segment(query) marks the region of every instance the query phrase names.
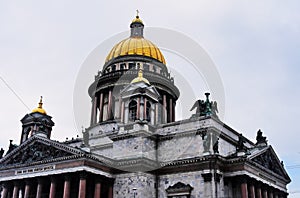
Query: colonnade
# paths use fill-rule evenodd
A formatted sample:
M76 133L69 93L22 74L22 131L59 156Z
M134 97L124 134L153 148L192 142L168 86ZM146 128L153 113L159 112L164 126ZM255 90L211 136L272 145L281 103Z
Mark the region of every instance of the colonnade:
M113 118L117 119L120 118L120 119L124 118L124 112L125 114L124 105L122 101L121 103L121 97L118 97L119 103L119 105L116 105L114 99L111 88L106 92L102 92L93 97L92 101L91 120L91 126L99 122L105 121ZM156 123L165 123L174 122L175 120L175 106L176 104L174 100L166 95L167 94L163 94L162 97L162 103L160 109L162 110L161 115L160 121L157 120ZM121 108L117 111L119 115L114 115L114 108ZM139 107L140 103L138 102L137 111L138 115L140 111ZM156 115L153 117L157 117L158 113L158 111L154 111ZM144 111L145 115L146 113L146 107Z
M83 172L75 172L77 173L40 177L15 180L15 181L2 182L2 188L1 197L4 198L55 198L61 197L66 198L71 198L75 197L82 198L102 198L113 198L113 183L111 179L96 175Z
M242 198L286 198L288 194L275 188L257 181L251 179L249 178L243 177L241 178L236 178L236 181L238 181L240 189L241 195Z

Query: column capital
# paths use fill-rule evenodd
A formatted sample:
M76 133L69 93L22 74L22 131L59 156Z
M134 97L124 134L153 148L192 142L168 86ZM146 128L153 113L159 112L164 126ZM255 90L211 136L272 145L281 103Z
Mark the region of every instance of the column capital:
M71 179L71 175L67 174L65 175L63 175L64 180L66 181L70 181Z
M11 185L11 183L9 182L1 182L1 185L6 188L10 187Z
M100 177L95 177L95 183L102 183L104 180L104 178ZM107 181L104 182L107 183Z
M246 176L241 176L237 179L241 182L239 183L248 183L249 181L248 182L249 178Z
M50 176L50 180L51 182L55 182L59 179L55 176Z
M13 181L13 185L16 186L20 186L20 181Z
M251 186L255 186L256 185L255 181L254 181L250 179L249 181L248 179L248 185Z
M82 179L86 179L88 177L88 173L89 172L83 171L79 173L79 178Z
M33 183L32 180L33 179L26 179L24 181L26 186L27 185L31 185Z
M212 180L212 173L204 173L202 174L201 174L204 180L204 182L211 182Z
M37 178L38 185L39 184L44 184L45 183L45 179L40 177L41 178Z
M222 178L222 174L216 173L215 174L215 179L214 177L215 181L220 182L221 178Z
M255 183L255 185L257 188L261 188L262 189L264 184L260 182L256 182L258 183Z

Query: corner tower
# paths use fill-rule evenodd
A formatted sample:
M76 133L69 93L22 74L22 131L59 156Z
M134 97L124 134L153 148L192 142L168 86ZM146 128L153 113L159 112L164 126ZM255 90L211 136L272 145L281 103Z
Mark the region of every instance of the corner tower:
M91 121L91 127L98 124L113 121L117 121L122 123L122 106L121 101L122 99L120 94L124 88L128 86L132 80L138 76L138 71L143 70L143 75L157 91L159 95L157 109L157 117L156 124L175 122L175 110L176 102L179 96L179 89L174 85L174 80L169 73L164 56L158 47L150 41L144 38L143 32L144 30L144 24L138 15L133 20L130 25L131 32L129 37L116 44L107 55L102 71L96 76L95 80L89 88L89 94L92 100Z
M42 100L42 96L41 96L38 107L34 109L31 113L27 114L21 119L22 125L22 131L21 135L20 144L21 144L29 138L34 135L38 135L49 138L50 140L52 128L54 125L54 123L51 116L47 115L46 111L44 110L42 106L43 104Z

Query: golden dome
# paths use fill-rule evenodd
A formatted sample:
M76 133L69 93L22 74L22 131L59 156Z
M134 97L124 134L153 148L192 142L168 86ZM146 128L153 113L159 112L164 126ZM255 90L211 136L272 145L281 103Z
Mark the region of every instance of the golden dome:
M159 61L163 63L164 64L166 64L165 59L159 48L154 44L150 41L144 38L143 35L143 28L144 26L141 19L140 19L138 15L137 15L130 25L131 29L131 36L128 38L123 40L114 46L106 58L105 62L107 62L113 59L118 57L130 55L134 55L150 57Z
M143 73L141 68L140 70L139 68L138 77L134 78L131 82L131 83L144 82L145 82L145 83L150 85L150 83L147 79L143 77Z
M114 58L127 55L137 55L150 57L155 59L163 63L164 64L166 64L164 57L161 52L159 48L150 41L141 37L130 37L120 42L114 46L106 58L106 59L105 63Z
M33 113L37 112L43 114L48 114L46 112L42 107L43 104L42 99L42 95L40 99L39 106L38 107L32 110L32 114Z

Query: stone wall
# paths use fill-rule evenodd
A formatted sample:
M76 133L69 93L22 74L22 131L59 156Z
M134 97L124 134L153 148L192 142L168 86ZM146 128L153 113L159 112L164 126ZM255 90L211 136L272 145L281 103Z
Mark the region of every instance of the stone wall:
M200 135L190 134L192 135L186 136L175 136L171 139L167 140L163 140L158 143L158 160L163 162L181 159L190 158L194 157L201 156L203 152L203 147L202 140Z
M220 181L216 181L213 173L211 181L204 181L202 174L207 173L208 173L208 170L205 171L200 171L181 173L171 174L159 176L159 184L158 188L159 188L158 196L159 198L163 198L167 197L167 194L166 189L169 187L174 185L179 182L183 183L187 185L189 184L193 189L191 192L191 197L189 198L205 198L224 197L224 185L222 177L221 177Z
M155 198L156 196L155 183L155 176L151 174L145 173L129 173L127 174L123 174L117 175L114 184L114 198L123 198L127 197L134 198L132 197L141 198Z
M158 195L159 198L163 198L167 197L166 189L171 186L179 182L181 182L185 184L188 184L193 187L193 189L191 193L191 198L202 197L204 197L204 193L205 189L204 185L204 181L201 175L202 171L200 171L196 172L181 173L165 175L159 177L159 191Z
M155 141L147 137L144 137L140 136L138 137L134 137L126 139L118 140L114 141L113 148L113 153L114 159L126 159L140 157L145 157L154 160L156 160L156 158Z

